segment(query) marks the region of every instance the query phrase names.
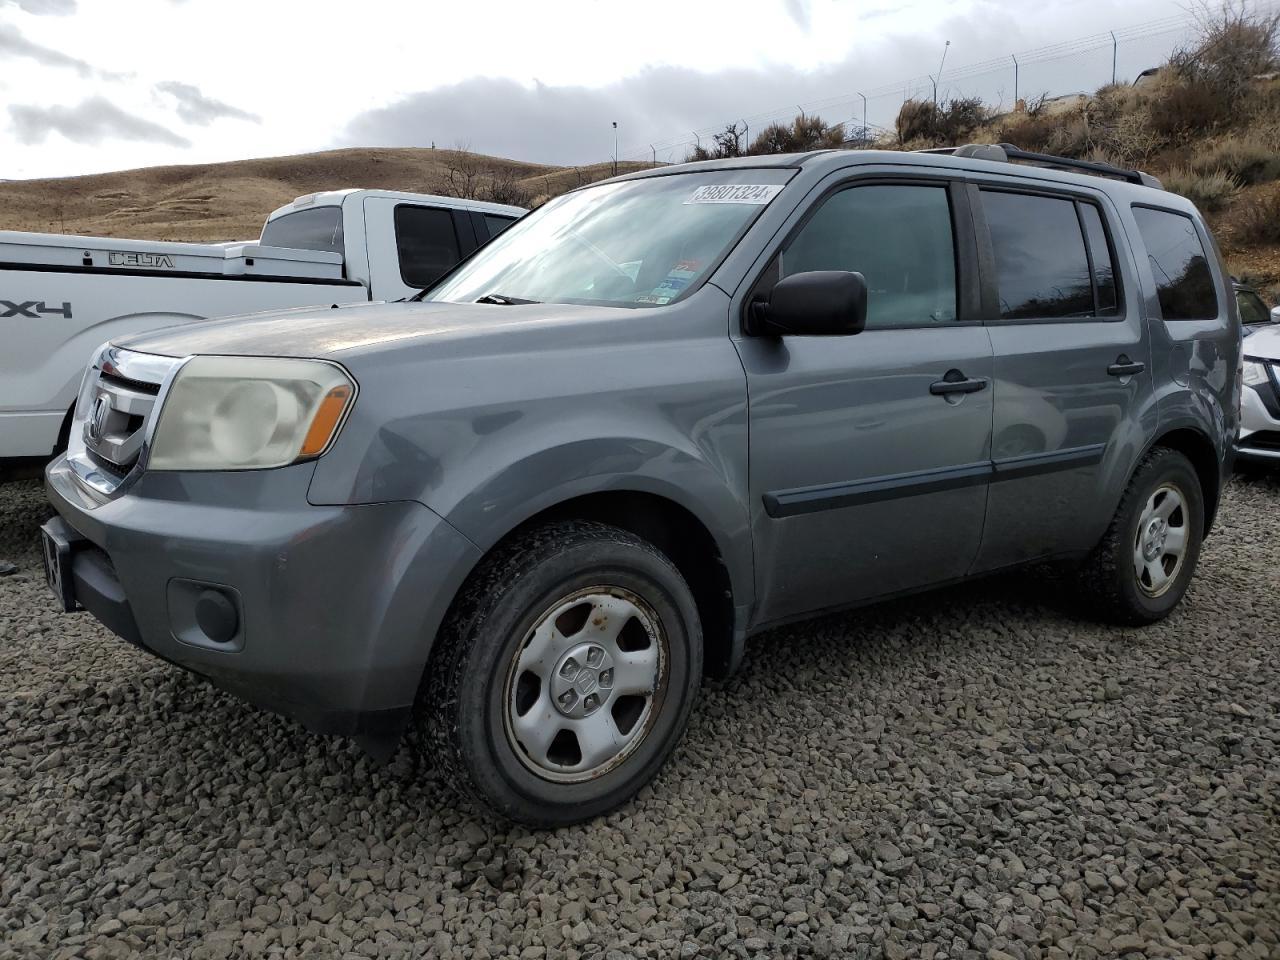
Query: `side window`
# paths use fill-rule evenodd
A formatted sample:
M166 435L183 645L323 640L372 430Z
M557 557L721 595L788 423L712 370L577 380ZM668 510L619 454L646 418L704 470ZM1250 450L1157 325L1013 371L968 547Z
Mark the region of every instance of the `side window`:
M1246 325L1270 323L1270 314L1264 303L1257 294L1247 290L1236 290L1236 296L1237 304L1242 323Z
M1218 306L1212 273L1206 253L1190 217L1174 212L1134 206L1133 213L1146 248L1158 294L1163 320L1214 319L1218 314Z
M429 287L462 258L451 212L443 209L401 205L395 208L394 223L401 276L406 284L417 287Z
M1075 202L1070 199L982 190L983 208L988 225L996 264L1001 319L1033 319L1084 318L1096 315L1089 259Z
M511 218L497 215L485 214L484 219L490 238L495 237L514 222L514 218Z
M1077 208L1084 224L1093 270L1097 302L1097 315L1102 316L1117 316L1119 312L1119 300L1110 244L1099 209L1093 203L1077 202Z
M781 252L779 277L810 271L837 270L861 272L868 286L867 329L900 327L953 321L957 318L956 265L951 213L946 185L870 185L850 187L829 197Z

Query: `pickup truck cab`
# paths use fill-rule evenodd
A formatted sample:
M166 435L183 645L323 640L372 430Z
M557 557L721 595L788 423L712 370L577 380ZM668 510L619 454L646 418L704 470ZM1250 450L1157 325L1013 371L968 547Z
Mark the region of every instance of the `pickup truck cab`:
M1240 331L1230 283L1200 214L1138 173L984 145L944 155L838 150L696 163L624 176L556 198L503 233L415 302L297 311L159 332L111 343L93 359L77 404L68 453L48 466L45 486L58 515L43 528L50 584L63 610L86 608L121 636L256 703L387 751L410 722L424 727L421 741L458 786L500 814L539 826L573 822L614 808L651 779L680 739L704 674L726 676L741 662L744 639L773 625L1039 561L1064 561L1079 570L1082 602L1111 622L1146 625L1166 617L1186 593L1231 463L1239 406Z
M375 190L343 190L306 195L270 213L257 242L194 244L0 231L0 465L25 458L46 459L65 446L71 409L87 358L106 340L173 324L291 307L402 299L427 286L526 211L518 207L426 195Z

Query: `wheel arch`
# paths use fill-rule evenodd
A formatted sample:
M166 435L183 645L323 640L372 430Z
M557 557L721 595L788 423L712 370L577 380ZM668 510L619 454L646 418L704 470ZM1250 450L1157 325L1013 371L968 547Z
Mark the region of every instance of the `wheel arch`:
M703 633L705 671L711 676L722 677L731 674L740 663L745 632L745 612L750 581L742 582L740 572L735 575L731 539L713 535L711 525L694 509L664 491L632 486L582 492L564 492L562 496L540 504L502 534L484 538L482 545L486 556L538 526L564 520L590 520L622 528L659 548L673 562L689 586L698 609ZM465 582L457 594L465 592Z
M1163 447L1175 450L1187 457L1196 473L1201 485L1204 504L1204 536L1208 535L1215 519L1222 487L1222 460L1212 440L1200 426L1193 424L1172 425L1159 434L1147 447L1138 463L1154 448Z

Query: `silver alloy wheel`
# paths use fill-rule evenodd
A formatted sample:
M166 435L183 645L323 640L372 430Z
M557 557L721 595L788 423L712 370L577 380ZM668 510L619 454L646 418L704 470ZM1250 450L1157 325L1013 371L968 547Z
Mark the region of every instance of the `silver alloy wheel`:
M642 742L656 717L667 686L668 642L657 615L641 597L616 586L598 586L581 590L559 601L542 614L522 642L509 668L504 693L506 735L515 753L530 770L542 778L560 782L578 782L598 777L619 765Z
M1145 595L1153 598L1161 596L1174 582L1181 568L1187 547L1190 531L1186 498L1178 487L1171 483L1164 483L1149 497L1140 517L1135 538L1133 560L1138 586Z

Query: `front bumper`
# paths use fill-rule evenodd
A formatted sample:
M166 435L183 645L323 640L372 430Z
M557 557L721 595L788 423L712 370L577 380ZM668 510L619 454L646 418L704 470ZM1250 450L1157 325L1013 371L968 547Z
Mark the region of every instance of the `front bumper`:
M1272 461L1280 463L1280 392L1271 373L1272 379L1255 386L1243 385L1241 392L1240 435L1236 445L1236 456L1241 459L1256 461ZM1268 362L1268 371L1272 369Z
M123 496L103 502L87 494L61 456L46 470L46 489L70 540L70 586L75 600L120 636L254 704L293 717L318 732L379 737L398 733L409 716L435 633L453 595L480 553L472 544L428 508L411 501L354 506L311 506L305 496L315 465L236 473L142 474ZM233 635L205 634L194 605L210 590L235 609Z

